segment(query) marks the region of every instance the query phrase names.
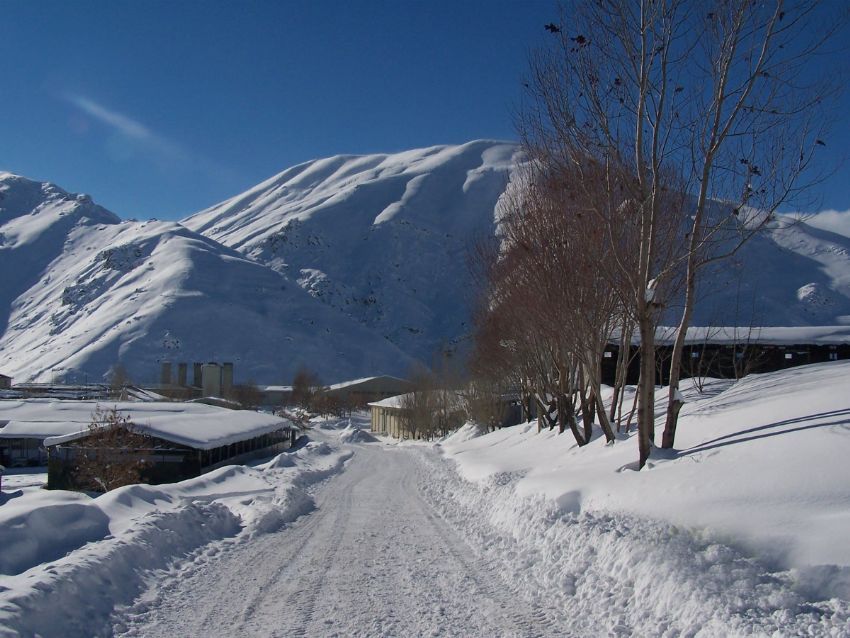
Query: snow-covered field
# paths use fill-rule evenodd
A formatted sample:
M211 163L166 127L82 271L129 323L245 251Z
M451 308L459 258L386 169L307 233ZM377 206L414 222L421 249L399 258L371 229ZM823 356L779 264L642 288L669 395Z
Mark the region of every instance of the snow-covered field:
M258 467L231 467L173 486L123 488L98 498L24 488L0 507L0 547L22 557L0 580L0 635L246 636L850 636L850 472L850 362L833 362L729 381L709 381L701 395L691 390L681 420L677 452L654 455L645 471L633 471L637 445L629 434L607 447L601 438L578 450L570 437L525 424L482 436L469 425L440 443L400 442L368 434L368 416L313 421L310 444Z

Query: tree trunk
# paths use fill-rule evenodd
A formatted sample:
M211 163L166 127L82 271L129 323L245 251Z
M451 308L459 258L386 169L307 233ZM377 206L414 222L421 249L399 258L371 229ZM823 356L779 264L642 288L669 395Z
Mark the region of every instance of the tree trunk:
M681 364L684 345L694 306L696 272L693 260L689 258L686 280L685 301L683 312L674 344L670 364L669 390L665 426L662 438L662 448L672 449L674 445L679 413L684 403L681 398L680 388Z
M557 417L559 434L564 434L566 427L565 416L566 418L566 409L565 405L566 401L566 397L564 396L563 392L559 392L556 400L557 404L558 415Z
M632 328L624 325L621 331L619 347L616 366L614 391L610 408L610 414L609 418L610 422L614 422L617 417L618 406L620 405L620 397L624 390L626 384L628 373L628 365L630 358L630 351ZM620 425L618 420L618 431Z
M594 391L597 413L601 429L602 429L608 443L612 443L615 439L612 427L605 411L600 392Z
M593 413L587 393L588 389L582 381L578 393L584 433L584 437L586 441L590 440L592 436Z
M524 386L521 390L521 408L523 420L527 423L531 421L531 393Z
M638 420L639 468L642 469L649 457L654 436L654 414L655 366L654 325L647 313L642 313L639 324L641 340L640 347L640 376L638 384Z

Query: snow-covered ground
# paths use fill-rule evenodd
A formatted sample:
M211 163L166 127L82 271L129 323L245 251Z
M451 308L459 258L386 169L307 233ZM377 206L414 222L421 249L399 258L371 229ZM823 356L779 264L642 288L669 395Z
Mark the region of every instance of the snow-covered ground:
M92 636L112 634L110 617L117 606L133 602L149 584L200 559L277 531L316 506L309 492L312 485L341 470L351 451L332 448L325 443L311 442L254 467L228 466L174 485L149 486L139 485L120 488L96 498L72 492L5 488L0 505L0 624L0 636Z
M645 471L633 471L636 447L632 434L607 447L600 438L580 450L564 436L527 424L483 435L468 426L438 444L396 441L368 434L368 416L313 420L310 445L254 468L231 467L173 486L124 488L100 497L31 491L0 506L0 547L10 547L17 528L39 529L42 547L0 580L0 635L245 636L850 636L850 473L850 362L833 362L732 381L708 381L702 394L688 391L675 453L655 453ZM76 545L63 548L49 533L59 525L77 535Z
M576 448L569 433L538 432L534 423L476 437L469 426L441 444L442 454L454 464L461 481L430 481L427 487L439 512L460 527L488 555L509 556L504 566L512 579L525 582L528 590L561 601L577 621L571 628L579 635L785 635L850 636L850 470L850 362L834 362L730 381L710 381L702 397L691 391L682 415L676 453L655 452L647 470L635 472L636 444L629 436L608 447L601 438L582 449Z

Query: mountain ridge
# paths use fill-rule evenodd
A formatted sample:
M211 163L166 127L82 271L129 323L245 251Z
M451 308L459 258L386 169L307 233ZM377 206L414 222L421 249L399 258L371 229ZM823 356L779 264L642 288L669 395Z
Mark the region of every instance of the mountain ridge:
M20 381L45 381L59 376L98 379L119 361L138 382L156 383L160 361L232 360L236 365L237 380L287 381L299 364L309 365L330 381L373 371L403 373L413 361L391 344L316 302L293 281L176 222L126 222L97 206L86 196L71 195L52 186L6 174L0 177L0 231L5 239L0 251L0 263L7 272L19 272L28 264L26 281L7 277L0 299L0 309L8 309L0 345L1 368ZM21 189L48 193L42 200Z
M326 383L382 373L404 375L415 362L431 363L436 353L462 353L471 333L470 316L477 297L466 260L476 239L492 236L511 172L522 158L518 144L479 139L466 144L435 146L392 154L340 155L293 166L240 194L178 222L124 221L83 195L71 194L52 184L0 172L0 270L14 275L0 279L0 370L22 381L51 379L57 370L73 369L97 379L120 360L140 382L156 381L159 361L234 360L238 379L287 384L297 364L316 368ZM779 216L767 230L751 240L735 257L706 272L693 324L705 326L751 326L850 325L850 236L820 226ZM670 306L667 321L676 325L675 306Z

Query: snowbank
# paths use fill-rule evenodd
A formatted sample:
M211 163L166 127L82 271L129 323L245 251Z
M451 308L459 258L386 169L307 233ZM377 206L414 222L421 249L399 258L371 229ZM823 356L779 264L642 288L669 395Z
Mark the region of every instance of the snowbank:
M339 433L339 438L342 443L366 443L379 441L378 439L369 432L361 428L354 425L349 425Z
M445 438L442 442L443 445L453 446L474 439L487 433L485 429L475 423L467 422L465 424L447 436Z
M315 507L305 488L341 470L351 451L334 451L327 444L310 442L256 467L228 466L180 483L159 486L131 485L94 498L71 492L33 492L7 501L0 510L0 571L5 574L0 589L0 636L33 635L88 635L108 633L108 619L116 605L131 602L143 589L147 572L164 569L177 558L192 554L215 542L244 542L255 535L273 532Z
M511 577L527 582L529 595L557 596L585 622L585 635L838 635L846 635L850 624L850 554L850 484L846 468L850 452L850 362L835 362L752 376L733 384L715 383L703 399L688 391L674 454L655 452L645 471L633 471L637 448L630 435L608 447L601 438L579 450L567 434L538 430L534 422L468 440L448 439L439 447L459 473L453 476L434 463L435 478L426 485L436 508L468 532L473 543L514 572Z

